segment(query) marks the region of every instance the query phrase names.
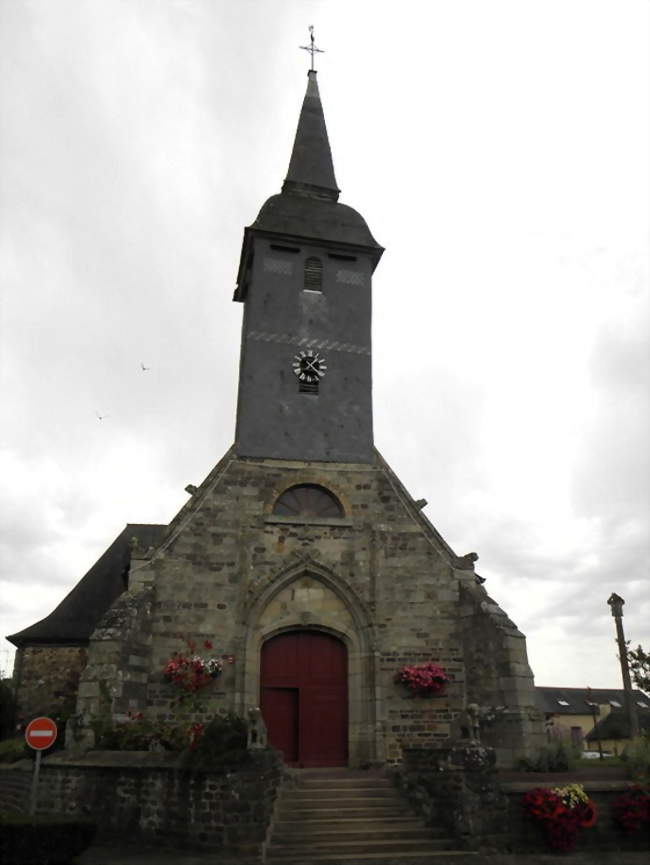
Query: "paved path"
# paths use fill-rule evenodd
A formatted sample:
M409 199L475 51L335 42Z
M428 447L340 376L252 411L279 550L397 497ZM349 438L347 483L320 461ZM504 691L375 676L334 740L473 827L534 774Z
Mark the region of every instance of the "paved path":
M424 859L397 859L383 860L383 865L447 865L648 865L648 853L637 852L605 851L603 852L575 853L567 855L533 854L500 854L488 855L474 854L445 856L444 853ZM236 860L221 857L219 853L191 852L166 848L134 847L112 847L96 845L90 848L75 860L75 865L254 865L250 860ZM372 865L372 860L357 860L358 865ZM340 865L335 861L330 861L327 865ZM304 865L310 865L306 856Z

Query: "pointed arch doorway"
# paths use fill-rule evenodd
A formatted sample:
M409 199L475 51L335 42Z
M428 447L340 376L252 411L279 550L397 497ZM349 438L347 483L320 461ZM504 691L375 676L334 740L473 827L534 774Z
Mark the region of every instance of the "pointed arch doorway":
M261 710L267 727L270 745L283 752L286 764L305 767L348 766L347 651L345 644L339 639L328 633L304 630L284 633L267 640L262 647L261 660Z

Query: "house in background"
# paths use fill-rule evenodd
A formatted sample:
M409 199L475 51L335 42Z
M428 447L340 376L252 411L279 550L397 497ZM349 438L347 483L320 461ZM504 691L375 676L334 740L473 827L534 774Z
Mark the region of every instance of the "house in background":
M537 705L544 715L546 730L548 739L555 735L569 739L575 745L584 749L590 748L592 742L597 742L597 734L592 738L591 734L596 725L600 728L611 714L617 720L618 728L623 729L618 720L625 715L624 689L571 688L536 686ZM650 718L650 698L636 688L633 693L641 730L649 729L641 723L643 718ZM611 740L618 739L618 751L622 750L625 743L620 737L610 736ZM624 739L629 739L629 732L626 721L625 727L627 733ZM611 732L611 721L606 729ZM601 737L604 746L605 737Z
M591 750L598 749L599 742L601 748L616 755L620 754L631 740L629 721L628 717L624 709L615 709L610 712L596 724L596 725L586 736L587 747ZM637 702L637 713L639 729L642 734L650 735L650 698Z

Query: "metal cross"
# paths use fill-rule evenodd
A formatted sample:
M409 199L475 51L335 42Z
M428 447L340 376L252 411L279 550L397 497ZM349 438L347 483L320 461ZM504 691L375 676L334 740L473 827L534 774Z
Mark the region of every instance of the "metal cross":
M315 46L315 41L313 32L314 28L313 25L309 26L310 38L310 46L300 46L301 49L308 51L311 55L311 71L315 71L314 66L314 57L315 53L324 53L324 50L320 49Z

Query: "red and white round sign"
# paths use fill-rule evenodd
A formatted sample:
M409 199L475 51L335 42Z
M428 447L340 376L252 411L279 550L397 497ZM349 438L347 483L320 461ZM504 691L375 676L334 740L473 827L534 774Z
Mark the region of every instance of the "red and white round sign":
M25 739L28 746L39 751L49 748L55 741L57 737L57 727L55 722L51 719L47 717L39 717L32 720L28 725L25 731Z

